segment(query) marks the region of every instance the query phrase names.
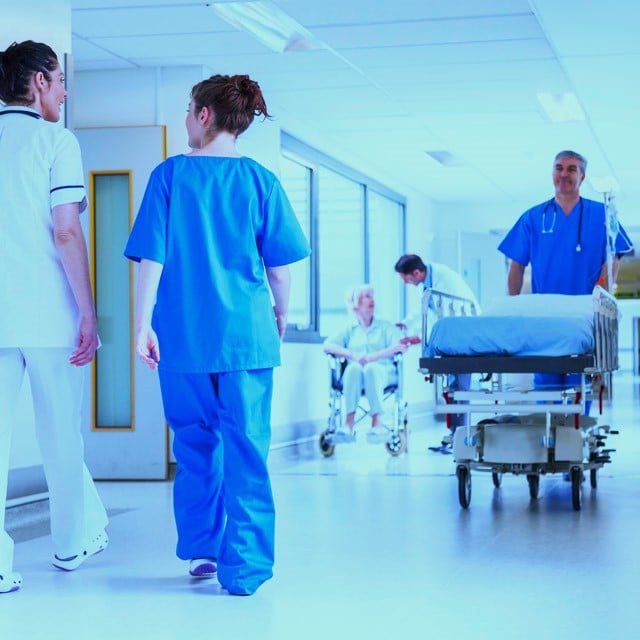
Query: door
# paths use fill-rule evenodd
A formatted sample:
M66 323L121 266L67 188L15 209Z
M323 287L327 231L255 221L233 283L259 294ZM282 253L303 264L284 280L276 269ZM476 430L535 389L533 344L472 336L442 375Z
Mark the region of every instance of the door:
M481 307L485 307L506 294L507 276L505 256L497 250L501 237L495 233L461 232L459 236L459 271L476 296Z
M82 149L89 203L88 214L82 216L90 257L93 290L96 301L99 333L102 344L96 355L86 389L82 422L87 466L96 479L165 479L168 474L168 430L164 419L157 373L151 371L134 358L132 347L134 296L137 267L124 258L123 252L133 220L140 205L150 173L166 156L165 128L158 126L79 129L75 130Z

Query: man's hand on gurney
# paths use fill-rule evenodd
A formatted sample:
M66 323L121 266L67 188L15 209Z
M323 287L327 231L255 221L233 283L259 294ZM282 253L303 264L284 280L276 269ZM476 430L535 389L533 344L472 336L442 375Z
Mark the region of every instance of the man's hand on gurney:
M416 335L412 335L414 336L408 336L401 338L400 343L401 344L406 346L407 347L412 345L419 344L421 341L420 337Z

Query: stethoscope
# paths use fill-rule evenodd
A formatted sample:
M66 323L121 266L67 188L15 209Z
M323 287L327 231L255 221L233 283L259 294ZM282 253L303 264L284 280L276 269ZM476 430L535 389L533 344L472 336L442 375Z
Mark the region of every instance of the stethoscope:
M542 214L542 234L550 234L554 232L555 225L557 214L557 210L555 198L552 198L544 207ZM582 197L579 198L580 207L579 211L578 232L577 237L576 252L581 252L582 249L581 244L581 231L584 208L584 203ZM547 226L547 212L550 206L553 206L553 216L550 227Z

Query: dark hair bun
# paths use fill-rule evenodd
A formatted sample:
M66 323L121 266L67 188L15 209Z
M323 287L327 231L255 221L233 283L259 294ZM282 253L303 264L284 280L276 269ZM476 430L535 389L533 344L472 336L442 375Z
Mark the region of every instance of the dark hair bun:
M250 125L257 114L266 118L270 118L262 92L258 83L246 75L215 75L210 78L199 83L192 89L192 96L197 110L207 107L213 110L215 117L215 129L225 130L238 135L244 132Z
M30 41L25 41L20 43L13 42L4 52L0 52L0 99L6 103L19 102L31 103L34 99L30 90L31 79L35 73L42 72L47 80L51 80L50 74L57 68L58 62L56 54L47 44Z

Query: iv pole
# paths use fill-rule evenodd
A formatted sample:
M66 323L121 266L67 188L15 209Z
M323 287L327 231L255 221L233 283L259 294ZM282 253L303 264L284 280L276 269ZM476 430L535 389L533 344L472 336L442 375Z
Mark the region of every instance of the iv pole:
M619 224L617 214L617 208L615 204L615 198L612 191L607 191L603 193L605 212L606 242L607 280L607 291L613 295L614 284L613 275L613 266L615 258L615 251L616 241L619 230Z

